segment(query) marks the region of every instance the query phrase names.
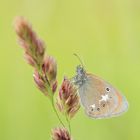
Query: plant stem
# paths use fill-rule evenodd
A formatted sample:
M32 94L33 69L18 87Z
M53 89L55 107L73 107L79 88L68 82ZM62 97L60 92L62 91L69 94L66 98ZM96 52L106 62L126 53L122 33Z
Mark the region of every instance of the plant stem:
M60 117L56 109L54 102L53 95L52 97L52 106L55 113L58 119L62 125L64 128L65 126Z
M66 120L68 124L69 130L70 136L71 134L71 128L70 121L66 113L65 117L66 115Z
M53 94L54 94L51 89L50 86L50 84L45 74L45 78L44 78L42 70L42 68L38 67L38 71L42 77L43 77L46 82L46 86L48 90L49 95L53 109L59 121L64 128L65 126L58 113L56 109L54 101L54 97Z

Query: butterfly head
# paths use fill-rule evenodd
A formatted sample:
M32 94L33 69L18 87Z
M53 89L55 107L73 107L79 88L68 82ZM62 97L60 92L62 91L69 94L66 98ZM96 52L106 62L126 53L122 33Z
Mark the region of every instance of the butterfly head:
M86 77L86 72L83 66L79 65L78 65L76 69L76 76L74 77L74 81L75 85L78 85L79 87L83 85L85 82L87 78Z
M79 64L76 68L76 74L80 76L81 76L85 75L85 71L83 67L80 65Z

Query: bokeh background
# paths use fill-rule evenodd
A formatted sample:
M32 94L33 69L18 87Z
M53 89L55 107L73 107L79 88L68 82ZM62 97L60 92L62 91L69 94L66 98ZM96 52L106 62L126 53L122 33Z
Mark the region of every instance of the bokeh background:
M72 121L72 135L75 140L136 140L140 139L140 1L138 0L56 0L0 0L0 140L50 140L50 132L52 128L59 125L57 118L53 112L49 100L34 86L34 82L32 77L33 69L27 65L23 58L23 51L17 43L15 33L13 27L13 21L15 17L21 15L26 17L32 24L34 28L42 39L46 41L47 47L46 51L57 59L58 65L58 76L59 84L61 83L64 75L71 77L75 74L75 68L79 63L77 59L73 56L73 52L79 54L84 62L87 70L100 76L109 81L124 93L128 100L130 105L129 111L122 116L116 118L101 120L92 120L85 116L82 107L80 110Z

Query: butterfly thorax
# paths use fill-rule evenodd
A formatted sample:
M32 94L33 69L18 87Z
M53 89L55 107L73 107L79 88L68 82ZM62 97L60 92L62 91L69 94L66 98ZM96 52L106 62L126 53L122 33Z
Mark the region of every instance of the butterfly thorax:
M80 65L78 65L76 69L76 76L74 78L74 84L80 87L81 86L84 84L87 79L86 72L82 66Z

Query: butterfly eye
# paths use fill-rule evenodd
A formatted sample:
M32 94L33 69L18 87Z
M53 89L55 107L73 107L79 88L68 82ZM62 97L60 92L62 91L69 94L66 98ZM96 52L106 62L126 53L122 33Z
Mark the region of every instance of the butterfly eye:
M107 87L106 90L108 92L111 90Z

